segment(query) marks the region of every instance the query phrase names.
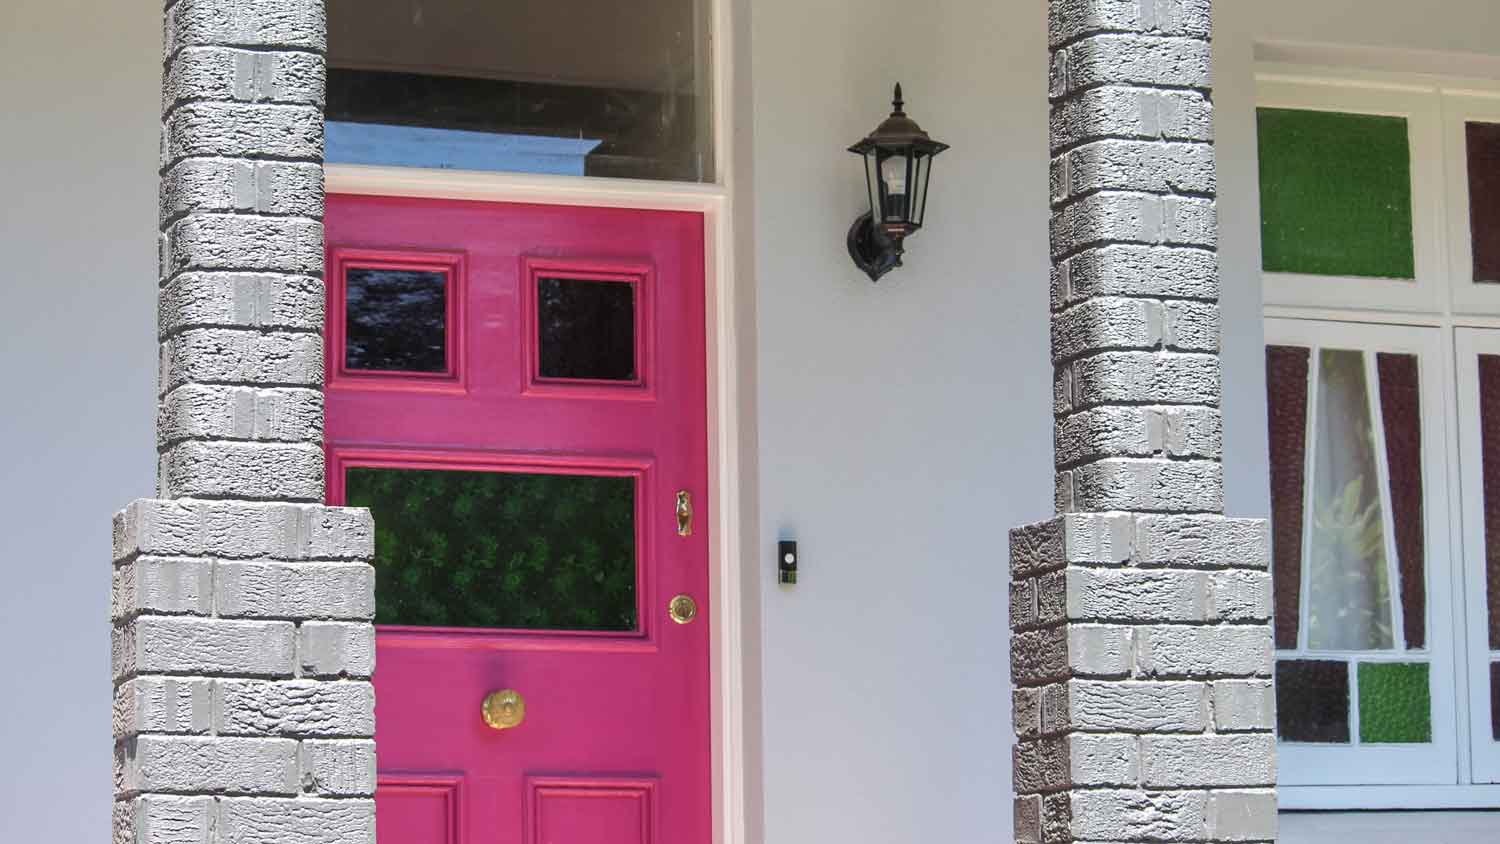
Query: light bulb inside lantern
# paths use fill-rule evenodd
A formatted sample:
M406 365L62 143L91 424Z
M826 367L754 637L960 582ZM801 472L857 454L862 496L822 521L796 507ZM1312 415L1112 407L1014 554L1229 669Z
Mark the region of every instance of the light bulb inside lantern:
M894 156L884 160L881 164L881 175L886 187L887 193L891 195L906 195L906 158L899 156Z

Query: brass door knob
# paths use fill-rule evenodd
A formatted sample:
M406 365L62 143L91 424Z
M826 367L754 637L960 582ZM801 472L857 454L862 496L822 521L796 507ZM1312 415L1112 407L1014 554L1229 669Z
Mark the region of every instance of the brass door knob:
M511 729L521 724L525 717L525 702L523 697L514 690L507 689L488 694L482 705L482 713L485 723L490 727L497 730Z

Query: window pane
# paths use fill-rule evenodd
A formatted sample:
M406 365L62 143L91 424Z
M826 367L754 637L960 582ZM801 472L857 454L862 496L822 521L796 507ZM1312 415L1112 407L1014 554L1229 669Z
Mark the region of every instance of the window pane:
M630 4L597 0L516 0L504 3L476 3L465 0L329 0L328 161L335 162L701 181L713 179L705 3L700 0L642 0Z
M1320 650L1368 650L1393 648L1390 584L1386 566L1384 526L1363 353L1356 351L1323 349L1319 356L1319 380L1314 448L1308 570L1308 647Z
M1484 536L1487 577L1487 602L1489 625L1489 646L1491 650L1500 650L1500 355L1478 355L1483 504L1484 510Z
M1305 476L1305 453L1310 350L1304 347L1268 346L1266 351L1272 511L1273 576L1275 596L1275 641L1278 648L1291 650L1297 648L1300 618Z
M1410 151L1405 118L1283 109L1258 109L1258 123L1261 188L1263 269L1276 272L1411 279L1415 277L1412 226Z
M446 332L447 294L447 274L442 272L357 268L350 268L345 275L346 316L345 366L352 370L441 373L447 370Z
M545 378L632 381L637 378L635 323L635 285L630 283L541 277L538 282L539 374Z
M635 485L633 478L375 468L353 468L346 475L347 505L371 508L376 525L377 623L420 626L625 631L636 630Z
M1492 725L1492 736L1496 741L1500 741L1500 663L1491 663L1490 668L1490 701Z
M1390 664L1378 663L1361 663L1358 668L1361 743L1429 743L1432 738L1429 681L1429 666L1424 663Z
M1400 581L1400 596L1405 644L1408 649L1423 649L1426 645L1425 549L1423 533L1424 513L1421 454L1422 433L1419 391L1418 357L1408 354L1378 353L1376 359L1379 382L1382 429L1385 440L1391 509Z
M1277 662L1275 684L1276 688L1278 735L1282 741L1321 743L1350 743L1349 714L1349 664L1339 661L1298 660Z
M1473 258L1473 280L1477 282L1500 282L1500 124L1482 123L1466 123L1467 166L1470 207L1470 221Z

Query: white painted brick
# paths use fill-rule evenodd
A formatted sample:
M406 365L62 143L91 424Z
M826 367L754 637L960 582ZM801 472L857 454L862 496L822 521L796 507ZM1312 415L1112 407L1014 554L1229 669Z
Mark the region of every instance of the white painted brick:
M166 493L171 497L223 498L315 501L323 498L323 451L319 445L307 443L211 442L187 441L171 446L161 457L161 479Z
M188 383L206 383L321 388L323 368L321 337L310 333L263 332L218 328L187 329L162 343L162 388L169 391Z
M1208 839L1209 795L1202 791L1180 791L1156 793L1133 790L1081 790L1070 792L1072 841L1138 841L1171 842L1200 841Z
M1023 578L1061 568L1068 562L1063 556L1064 525L1061 521L1055 519L1017 528L1010 531L1010 558L1013 578Z
M1207 612L1207 574L1193 571L1073 568L1068 570L1068 614L1071 619L1108 622L1203 621Z
M1115 402L1218 405L1221 389L1219 360L1216 355L1196 354L1134 352L1106 352L1072 363L1069 368L1072 374L1073 407L1081 408Z
M1205 39L1129 34L1101 34L1086 38L1054 52L1049 86L1052 97L1063 97L1082 89L1103 85L1136 84L1170 88L1208 89L1212 83L1210 46Z
M167 144L166 153L169 163L191 156L216 156L237 157L260 156L316 162L322 160L324 149L322 110L310 106L206 102L192 102L180 106L168 117L165 130Z
M1069 666L1074 677L1126 677L1132 672L1134 656L1134 631L1131 627L1113 625L1073 624L1068 626Z
M1019 743L1013 747L1014 787L1018 793L1053 791L1071 786L1067 738L1049 738Z
M308 618L368 620L374 618L374 567L360 563L294 563L220 562L215 571L215 597L218 615L226 617Z
M375 665L375 635L373 625L365 623L325 622L304 622L298 629L298 662L301 672L306 676L330 677L343 676L360 678L372 676Z
M288 676L292 673L294 650L294 626L287 622L240 621L191 617L142 616L114 631L115 677L120 680L134 674L185 673L256 676Z
M114 803L114 844L212 844L214 799L210 797L185 797L152 794Z
M1213 299L1218 296L1219 287L1217 254L1211 251L1194 248L1112 244L1089 249L1054 265L1052 269L1052 306L1053 310L1096 296L1147 296Z
M1223 508L1223 479L1221 462L1205 460L1169 460L1121 457L1104 459L1073 468L1071 475L1071 489L1067 491L1073 509L1090 511L1132 510L1149 511L1212 512Z
M1274 707L1275 703L1273 686L1269 680L1220 680L1213 683L1213 707L1215 728L1220 732L1230 732L1275 729Z
M1263 570L1268 568L1270 557L1270 536L1268 519L1239 519L1199 515L1164 515L1141 515L1136 521L1137 539L1133 563L1144 566L1213 567L1229 566Z
M1134 786L1140 781L1141 763L1138 737L1130 735L1075 734L1066 738L1069 762L1071 784L1085 786Z
M1049 135L1053 154L1089 141L1107 138L1131 138L1147 140L1197 141L1205 142L1213 140L1213 105L1204 92L1118 85L1091 89L1054 104L1049 118Z
M326 15L323 3L289 3L284 0L178 0L168 8L165 48L169 54L184 46L221 44L281 48L292 48L320 52L326 50Z
M1052 356L1055 363L1066 361L1087 354L1108 349L1155 349L1162 345L1166 324L1166 318L1162 303L1153 300L1112 297L1101 297L1084 301L1054 315L1052 319Z
M1027 579L1022 581L1010 583L1009 592L1009 618L1012 629L1020 630L1036 626L1038 622L1035 579Z
M1142 676L1184 677L1189 676L1269 676L1273 665L1273 653L1270 635L1265 625L1209 626L1153 626L1140 628L1137 632L1137 666Z
M158 419L158 446L169 446L185 440L251 440L255 441L321 443L323 438L323 394L316 390L296 388L255 388L220 385L186 384L167 394L160 405Z
M1130 31L1151 34L1172 35L1207 39L1211 29L1211 0L1138 0L1134 2L1098 2L1094 0L1056 0L1049 5L1049 44L1054 47L1092 33Z
M208 791L245 794L296 794L298 773L297 742L288 739L173 736L145 735L122 744L124 787L125 792L199 792Z
M1043 844L1043 835L1041 827L1042 798L1037 795L1017 796L1014 801L1013 810L1013 833L1016 844Z
M206 615L212 612L212 564L209 560L194 558L169 558L150 556L141 556L114 571L112 594L112 618L118 621L143 612L158 614L193 614Z
M321 107L326 83L325 65L321 55L309 52L275 52L242 50L223 47L187 47L176 54L163 81L163 113L182 101L213 100L311 105Z
M163 556L208 556L226 558L266 558L280 560L366 560L373 556L373 523L369 511L361 508L338 508L319 505L266 502L170 501L141 498L116 514L114 526L115 559L122 562L142 553Z
M212 701L212 722L219 733L225 735L267 735L357 737L372 736L374 729L374 691L370 683L361 681L325 681L303 680L281 681L231 680L215 680Z
M1167 406L1163 407L1106 405L1091 408L1057 419L1054 431L1055 456L1058 464L1068 466L1109 457L1147 457L1155 455L1204 458L1216 460L1222 458L1222 425L1220 412L1214 408L1190 406Z
M347 797L373 796L376 785L376 748L373 740L304 740L301 744L301 778L304 791L320 795Z
M116 688L113 709L113 733L117 738L142 733L205 734L211 730L212 680L201 678L147 676L127 680Z
M1013 633L1011 643L1011 677L1013 683L1031 685L1066 678L1068 670L1067 634L1065 628L1054 628L1046 630Z
M1275 739L1271 734L1255 734L1182 736L1146 736L1141 739L1142 757L1142 784L1147 788L1167 788L1190 787L1198 788L1262 786L1274 784L1274 769Z
M229 327L318 331L323 328L325 304L323 280L305 276L223 272L191 273L180 274L162 288L159 303L159 326L163 334L174 334L191 327Z
M1041 735L1041 694L1040 689L1012 687L1012 710L1014 731L1017 737L1023 740L1036 738Z
M177 160L164 175L160 187L160 220L166 223L190 213L213 212L255 212L277 216L297 216L321 219L324 213L323 170L318 164L211 157L194 157Z
M1204 143L1106 139L1083 145L1053 159L1050 171L1051 198L1055 205L1082 195L1098 191L1135 191L1162 194L1207 194L1216 191L1216 181L1213 147Z
M164 277L187 271L273 272L309 276L321 275L323 268L323 226L317 221L299 217L270 217L247 214L197 214L176 221L167 232Z
M1269 572L1239 570L1219 572L1212 574L1210 592L1212 617L1232 621L1268 621L1272 614L1272 590L1271 577Z
M1277 833L1277 804L1274 790L1217 791L1212 795L1209 811L1208 832L1215 841L1233 842L1244 841L1275 841Z
M1056 211L1049 221L1052 255L1059 258L1091 246L1118 243L1158 246L1186 246L1212 248L1217 245L1217 217L1213 200L1194 197L1162 196L1144 193L1110 191L1088 195Z
M1136 733L1155 732L1201 732L1208 726L1209 688L1205 683L1176 681L1108 681L1074 680L1067 683L1067 717L1072 729Z
M345 799L323 799L302 797L295 799L264 799L226 798L219 801L218 834L222 842L237 844L375 844L375 806L373 800Z
M1164 343L1168 348L1180 351L1218 352L1220 345L1220 311L1216 303L1177 301L1164 303L1165 324Z

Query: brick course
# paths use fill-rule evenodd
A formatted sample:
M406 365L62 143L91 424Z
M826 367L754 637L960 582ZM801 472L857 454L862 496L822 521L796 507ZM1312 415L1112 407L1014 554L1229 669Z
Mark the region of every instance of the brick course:
M324 7L319 0L176 0L166 8L160 225L158 499L135 501L115 517L112 599L115 761L114 844L374 842L374 661L373 526L367 511L323 506L323 196Z
M1014 693L1015 840L1024 844L1125 841L1184 842L1261 842L1275 840L1275 760L1268 530L1264 521L1224 518L1217 256L1208 0L1050 0L1051 69L1052 337L1057 518L1011 532L1011 665Z

